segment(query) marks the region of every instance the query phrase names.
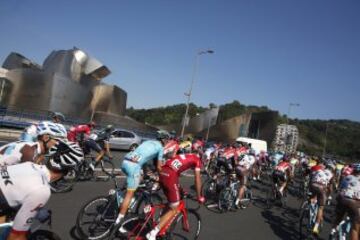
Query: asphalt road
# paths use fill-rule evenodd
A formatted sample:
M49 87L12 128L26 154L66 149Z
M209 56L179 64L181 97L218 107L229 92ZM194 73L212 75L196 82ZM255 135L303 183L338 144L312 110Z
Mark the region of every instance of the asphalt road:
M218 239L237 240L241 238L246 239L288 239L286 240L298 239L298 216L301 203L297 198L289 194L287 208L274 207L268 211L264 204L265 194L270 185L266 183L256 183L252 184L253 193L256 199L249 208L221 214L215 208L210 210L204 207L199 210L202 220L202 227L200 239L206 240L211 239ZM53 221L52 230L64 239L77 239L74 233L74 228L77 214L82 205L96 196L107 194L109 190L113 187L111 182L105 182L97 181L95 182L79 182L71 192L59 194L52 194L48 206L53 212ZM320 238L327 239L329 231L329 222L332 218L331 207L327 208L325 215L326 222ZM193 182L193 178L189 177L182 177L181 181L184 186L190 186ZM115 152L116 160L116 166L119 166L120 160L125 152ZM120 179L120 183L124 184L124 179Z

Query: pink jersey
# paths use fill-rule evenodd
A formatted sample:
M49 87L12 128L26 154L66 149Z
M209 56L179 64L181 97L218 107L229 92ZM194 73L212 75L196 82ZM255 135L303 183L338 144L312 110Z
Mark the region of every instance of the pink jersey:
M176 172L180 175L180 173L188 169L191 169L200 170L201 166L201 162L200 157L196 154L181 154L169 160L165 163L165 166L170 168Z
M286 172L287 170L291 170L291 166L290 163L283 161L279 163L275 168L275 170L283 172Z
M172 158L175 157L179 149L180 149L179 144L176 140L170 140L164 147L164 155L171 155L166 157Z

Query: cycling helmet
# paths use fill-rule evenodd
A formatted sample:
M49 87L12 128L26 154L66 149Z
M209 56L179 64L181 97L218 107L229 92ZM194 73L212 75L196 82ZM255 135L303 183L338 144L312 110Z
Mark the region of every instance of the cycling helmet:
M65 116L60 112L54 112L51 114L51 118L57 118L61 121L63 121L61 122L65 121Z
M40 122L37 126L37 135L39 136L47 134L52 136L63 137L67 135L66 129L65 129L63 125L47 121L42 121L44 122Z
M360 163L355 163L351 165L351 167L353 170L353 172L358 173L360 172Z
M166 133L162 131L158 131L157 134L157 138L156 136L157 140L163 140L168 138L168 134L166 134Z
M52 147L49 150L50 159L47 163L48 168L51 170L59 171L61 172L65 172L71 169L73 169L80 164L80 162L84 159L84 155L82 150L76 143L68 141L69 140L63 140L57 139L57 143Z
M113 125L107 125L105 128L106 133L107 132L111 132L114 128L113 127Z
M335 171L336 169L336 165L331 162L329 162L326 164L326 168L332 170L330 171Z

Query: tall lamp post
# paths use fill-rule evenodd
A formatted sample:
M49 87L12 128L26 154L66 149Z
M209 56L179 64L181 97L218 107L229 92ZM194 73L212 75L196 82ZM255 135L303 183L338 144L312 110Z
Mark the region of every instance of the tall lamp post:
M293 107L298 107L301 105L298 103L289 103L287 118L286 124L285 139L285 153L287 153L288 152L287 141L288 134L289 128L288 129L289 123L289 119L292 106Z
M184 94L187 96L187 100L186 109L183 120L181 133L181 137L183 137L185 129L186 124L187 126L188 120L188 115L189 107L192 91L195 78L196 75L199 62L199 58L201 55L208 54L213 54L214 52L213 50L210 49L206 50L202 50L198 51L195 58L195 62L194 64L192 78L190 87L188 92Z
M329 125L335 125L335 123L329 124L329 122L326 123L325 133L325 137L322 156L324 158L326 154L327 140L328 131Z

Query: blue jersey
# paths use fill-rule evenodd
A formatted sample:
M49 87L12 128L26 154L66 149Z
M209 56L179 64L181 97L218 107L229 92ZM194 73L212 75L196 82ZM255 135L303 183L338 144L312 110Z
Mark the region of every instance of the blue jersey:
M130 153L126 154L125 159L128 159L138 163L141 166L150 161L156 158L156 159L163 160L163 153L164 149L162 145L159 141L153 140L148 140L139 145L133 152L128 152Z

